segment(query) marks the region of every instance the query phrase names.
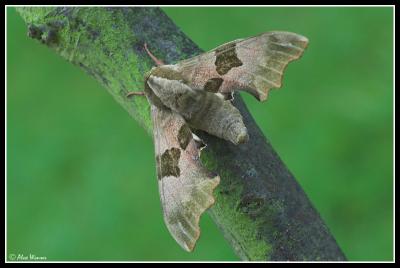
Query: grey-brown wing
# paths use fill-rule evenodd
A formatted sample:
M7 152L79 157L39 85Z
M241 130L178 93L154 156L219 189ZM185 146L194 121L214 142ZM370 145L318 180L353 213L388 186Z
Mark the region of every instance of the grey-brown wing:
M192 251L196 242L200 235L199 220L202 213L214 203L213 191L219 183L220 177L213 174L203 167L199 158L200 151L190 129L183 118L175 112L168 109L158 108L152 104L151 110L154 132L154 138L156 157L157 174L161 201L163 210L164 220L171 234L181 247L188 251Z
M230 42L216 48L210 51L189 59L181 61L176 64L177 71L179 71L192 88L200 89L227 94L239 89L247 91L263 102L267 97L268 91L272 88L280 88L282 84L282 79L284 71L289 62L299 58L303 53L308 44L308 38L294 33L274 31L276 32L269 32L245 39L241 39Z

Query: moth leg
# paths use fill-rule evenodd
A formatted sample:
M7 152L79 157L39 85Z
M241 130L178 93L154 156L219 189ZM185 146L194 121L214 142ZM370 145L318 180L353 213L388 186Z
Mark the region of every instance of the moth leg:
M124 96L127 98L131 97L132 96L145 96L145 95L144 91L133 91L128 93Z
M147 53L152 59L156 64L158 66L164 65L164 62L155 57L148 49L147 47L147 43L144 43L144 47Z

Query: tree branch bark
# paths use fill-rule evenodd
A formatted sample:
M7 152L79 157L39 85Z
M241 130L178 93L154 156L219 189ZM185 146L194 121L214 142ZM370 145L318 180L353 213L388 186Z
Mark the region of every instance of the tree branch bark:
M347 260L335 240L302 189L259 129L240 96L237 93L233 104L241 111L250 136L249 142L238 146L204 133L198 133L208 146L202 152L202 161L208 168L217 172L221 178L221 184L216 190L216 204L208 211L241 260L303 261L334 260ZM148 103L144 97L126 98L126 94L134 88L141 90L143 86L143 75L153 64L143 48L145 41L156 56L170 64L203 52L158 8L128 7L115 8L99 7L40 7L22 7L17 9L28 25L28 36L39 40L72 63L80 67L97 80L106 88L119 104L150 133L152 128Z

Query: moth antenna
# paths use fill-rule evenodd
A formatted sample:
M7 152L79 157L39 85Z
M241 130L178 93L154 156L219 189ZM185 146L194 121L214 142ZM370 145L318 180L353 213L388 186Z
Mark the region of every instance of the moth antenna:
M125 97L130 98L128 97L135 96L145 96L145 95L144 91L133 91L128 93L127 93Z
M152 59L156 64L158 66L164 65L164 62L155 57L149 50L147 47L147 43L144 43L144 47L147 53Z

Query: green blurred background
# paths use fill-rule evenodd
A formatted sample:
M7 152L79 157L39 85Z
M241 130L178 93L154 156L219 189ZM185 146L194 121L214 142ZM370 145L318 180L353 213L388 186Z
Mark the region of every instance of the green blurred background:
M7 8L7 242L8 254L32 254L46 256L48 260L239 260L207 214L201 220L202 235L194 253L185 253L173 240L163 222L156 179L152 140L107 93L97 82L41 44L27 37L25 24L14 8ZM225 42L271 30L284 30L299 33L309 38L310 46L301 60L291 64L287 70L282 90L273 91L268 102L260 103L248 95L242 94L252 114L283 160L296 177L324 219L349 260L391 260L393 255L393 11L391 7L369 8L266 7L220 8L187 8L169 7L163 9L201 48L208 50Z

